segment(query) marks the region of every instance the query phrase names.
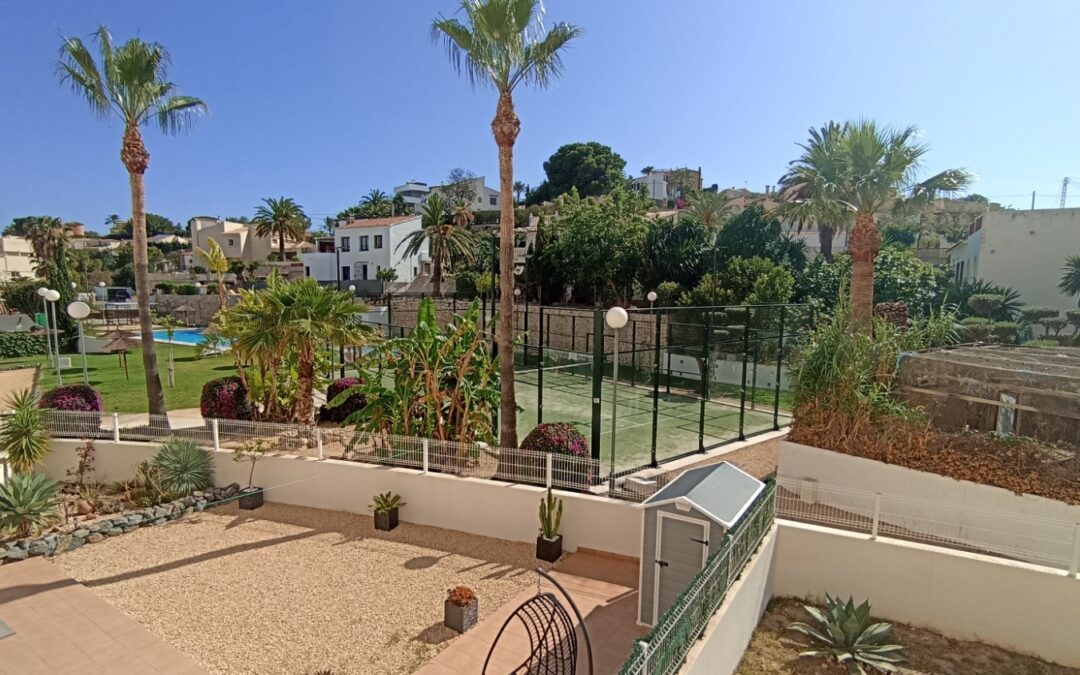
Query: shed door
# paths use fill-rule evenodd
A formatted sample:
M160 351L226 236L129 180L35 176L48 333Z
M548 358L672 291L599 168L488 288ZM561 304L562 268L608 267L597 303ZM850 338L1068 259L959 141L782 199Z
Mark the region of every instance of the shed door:
M692 517L658 512L654 583L653 626L666 610L672 606L679 594L686 590L694 577L704 566L708 553L709 522Z

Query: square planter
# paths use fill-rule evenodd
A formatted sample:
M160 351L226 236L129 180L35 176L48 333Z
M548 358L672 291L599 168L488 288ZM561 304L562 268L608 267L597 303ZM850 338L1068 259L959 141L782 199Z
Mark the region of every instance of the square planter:
M258 487L246 488L240 492L238 503L240 509L249 510L255 510L262 506L264 502L264 494L262 488Z
M375 530L390 531L397 527L398 523L398 509L395 508L389 511L376 512L374 515Z
M561 555L562 549L563 536L561 534L552 539L548 539L541 535L537 537L536 544L536 558L548 562L556 562Z
M444 625L460 633L464 633L475 625L478 619L478 599L474 599L471 603L463 607L454 604L447 600L444 601Z

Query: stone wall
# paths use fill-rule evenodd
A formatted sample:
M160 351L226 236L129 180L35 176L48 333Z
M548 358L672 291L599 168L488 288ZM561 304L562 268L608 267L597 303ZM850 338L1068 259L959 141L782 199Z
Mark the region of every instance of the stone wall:
M219 309L220 303L218 295L214 293L205 295L155 295L154 298L157 314L174 317L181 325L198 326L207 326ZM177 308L185 305L192 307L194 311L188 312L176 312ZM226 296L227 305L234 304L239 300L234 296Z

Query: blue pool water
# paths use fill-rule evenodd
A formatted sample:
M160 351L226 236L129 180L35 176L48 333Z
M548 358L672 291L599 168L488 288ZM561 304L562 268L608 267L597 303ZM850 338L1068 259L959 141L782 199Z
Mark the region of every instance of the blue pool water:
M172 342L175 344L183 344L196 346L202 343L203 339L203 328L186 328L173 331ZM163 330L156 330L153 334L156 342L169 342L167 331ZM223 348L227 346L223 342L218 348Z

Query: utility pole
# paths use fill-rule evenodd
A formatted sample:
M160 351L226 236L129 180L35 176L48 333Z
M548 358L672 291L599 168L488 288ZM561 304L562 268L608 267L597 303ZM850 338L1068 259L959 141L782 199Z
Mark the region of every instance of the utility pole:
M1062 182L1060 202L1059 208L1065 208L1066 202L1067 193L1070 180L1069 177L1065 177Z
M1031 199L1031 210L1035 210L1035 203L1036 193L1033 189Z

